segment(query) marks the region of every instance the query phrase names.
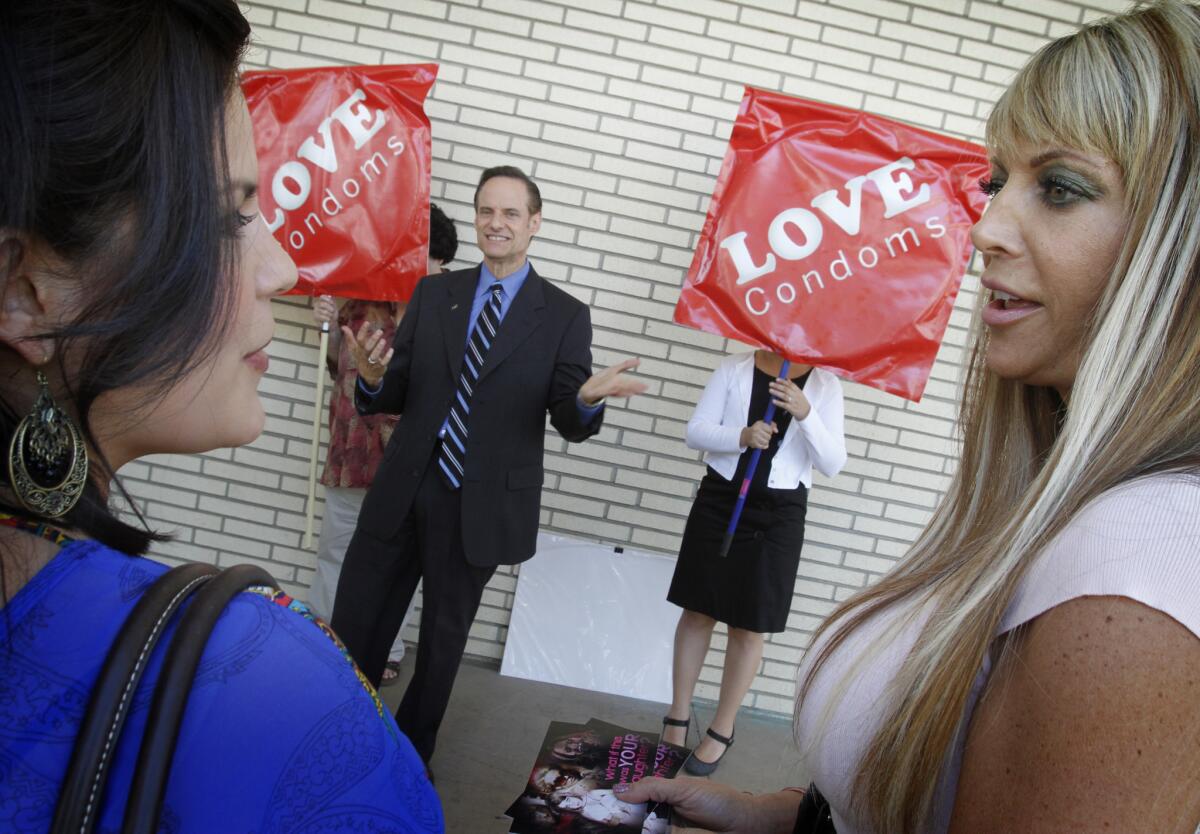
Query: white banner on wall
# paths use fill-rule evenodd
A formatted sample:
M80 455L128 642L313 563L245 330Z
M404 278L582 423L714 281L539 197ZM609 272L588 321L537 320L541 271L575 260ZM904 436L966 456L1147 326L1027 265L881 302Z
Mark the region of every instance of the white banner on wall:
M675 561L670 557L597 544L539 532L537 556L521 565L501 669L501 674L665 703L671 702L671 666L674 632L680 609L665 600Z

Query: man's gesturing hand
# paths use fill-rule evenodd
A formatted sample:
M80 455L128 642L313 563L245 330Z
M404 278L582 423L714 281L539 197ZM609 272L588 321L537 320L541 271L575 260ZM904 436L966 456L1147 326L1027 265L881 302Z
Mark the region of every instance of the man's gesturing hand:
M607 397L627 397L645 392L647 388L646 384L624 373L636 368L641 359L630 358L596 373L583 384L579 391L579 398L585 406L594 406Z

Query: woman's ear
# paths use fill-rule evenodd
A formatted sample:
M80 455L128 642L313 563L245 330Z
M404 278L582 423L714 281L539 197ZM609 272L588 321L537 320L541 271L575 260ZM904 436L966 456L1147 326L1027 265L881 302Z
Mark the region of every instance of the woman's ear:
M55 340L41 336L66 319L65 296L61 279L53 273L44 247L32 241L26 236L7 229L0 229L0 342L16 352L32 366L39 367L48 363L54 354Z

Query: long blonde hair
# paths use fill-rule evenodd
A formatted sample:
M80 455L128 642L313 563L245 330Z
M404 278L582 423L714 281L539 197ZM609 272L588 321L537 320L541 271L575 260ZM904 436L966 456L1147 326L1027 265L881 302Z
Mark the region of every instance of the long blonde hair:
M977 302L959 421L963 443L960 464L943 501L903 562L875 585L844 602L818 630L813 643L823 642L799 690L801 703L816 674L847 636L877 612L901 603L926 602L933 612L892 684L890 705L858 768L854 792L856 809L882 834L913 834L930 818L941 771L964 714L971 688L1003 614L1032 560L1085 504L1116 485L1149 473L1200 468L1200 102L1200 10L1180 0L1161 0L1094 24L1044 47L1028 62L994 108L987 125L987 144L1003 155L1019 142L1073 148L1102 155L1119 164L1125 189L1130 227L1101 299L1088 323L1081 362L1067 408L1054 390L1001 379L984 367L988 336L979 320L986 293Z

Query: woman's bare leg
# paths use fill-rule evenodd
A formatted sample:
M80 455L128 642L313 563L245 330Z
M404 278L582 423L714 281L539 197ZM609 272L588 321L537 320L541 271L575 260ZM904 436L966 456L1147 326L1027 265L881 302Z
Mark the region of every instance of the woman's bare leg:
M712 617L685 609L681 614L675 633L673 660L673 702L666 716L684 721L690 717L691 701L711 640L712 632L716 622ZM687 733L686 728L666 726L662 738L669 743L685 745Z
M738 710L758 671L763 654L764 636L760 633L730 627L717 711L709 727L716 733L728 737L733 733ZM724 752L725 746L705 734L695 754L701 761L713 762Z

